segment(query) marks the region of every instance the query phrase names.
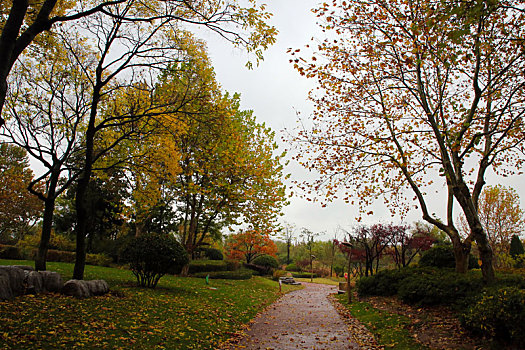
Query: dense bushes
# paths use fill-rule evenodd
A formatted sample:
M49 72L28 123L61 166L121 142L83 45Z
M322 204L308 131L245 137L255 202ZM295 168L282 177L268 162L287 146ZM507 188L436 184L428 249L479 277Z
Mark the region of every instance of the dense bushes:
M466 297L480 293L483 287L483 282L481 276L476 276L460 274L452 273L420 274L421 275L414 274L403 279L399 286L398 295L404 302L412 304L425 305L450 304L458 303Z
M418 264L423 267L451 268L455 268L455 260L453 248L450 246L436 246L424 252ZM472 254L469 255L468 268L470 269L479 267L477 260Z
M221 250L215 248L205 247L199 247L196 252L198 257L200 256L202 259L203 255L206 259L211 260L223 260L224 258L223 254Z
M194 274L194 277L201 277L203 278L207 276L211 279L221 279L240 280L244 280L252 278L252 271L245 269L241 269L236 271L221 271L205 272L201 272Z
M292 276L295 278L310 278L312 275L310 272L292 272ZM315 273L314 272L313 277L314 278L318 277L319 276Z
M486 292L475 301L467 311L462 314L460 319L464 327L476 334L518 344L525 344L525 290L514 288L502 288L502 289Z
M186 251L178 241L172 235L161 235L148 233L131 239L124 247L121 255L124 261L129 262L130 267L137 279L138 285L146 287L155 288L160 278L167 273L179 273L183 266L187 264L189 260Z
M301 268L294 263L290 263L292 264L287 265L285 269L286 271L295 272L300 272L301 270Z
M359 295L376 295L387 296L398 295L405 303L424 305L447 304L452 304L460 301L464 298L481 292L483 285L481 274L460 274L456 273L451 270L441 270L433 268L405 268L398 270L387 270L381 271L373 276L362 278L356 284Z
M3 259L10 259L19 260L24 259L24 257L22 253L18 247L10 245L4 245L0 244L0 258Z
M20 260L27 259L34 260L37 253L37 249L32 249L31 253L26 253L16 246L0 245L0 259L7 259ZM75 252L49 249L47 253L46 261L53 262L60 262L75 263ZM86 254L86 264L100 266L110 266L112 259L103 254Z
M279 265L277 259L269 255L263 255L256 258L251 262L255 265L256 265L264 267L268 269L274 269L278 267Z
M359 295L370 295L389 296L397 294L399 285L405 277L409 275L411 270L407 269L403 269L399 270L384 270L380 271L375 275L367 277L363 277L358 280L356 285Z
M203 272L224 271L228 271L228 265L226 261L222 260L194 260L189 263L189 268L188 273L193 274Z

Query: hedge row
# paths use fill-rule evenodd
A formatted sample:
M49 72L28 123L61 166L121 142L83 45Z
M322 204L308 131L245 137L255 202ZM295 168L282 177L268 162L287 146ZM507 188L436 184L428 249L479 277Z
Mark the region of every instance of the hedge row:
M292 272L292 276L295 278L310 278L312 275L310 272ZM314 278L318 277L319 276L315 273L314 272L313 277Z
M27 257L18 246L0 245L0 258L3 259L24 260L25 259L34 260L37 254L37 249L33 249ZM75 252L57 250L49 249L47 253L47 262L60 262L75 263ZM112 259L103 254L86 254L86 264L90 265L105 266L110 266Z
M204 278L208 275L210 279L219 279L240 280L244 280L252 278L252 271L245 269L240 269L236 271L224 271L202 272L196 273L192 276L197 277Z
M239 263L235 261L229 260L192 260L189 264L189 273L193 275L194 274L202 272L227 271L236 271L239 267Z

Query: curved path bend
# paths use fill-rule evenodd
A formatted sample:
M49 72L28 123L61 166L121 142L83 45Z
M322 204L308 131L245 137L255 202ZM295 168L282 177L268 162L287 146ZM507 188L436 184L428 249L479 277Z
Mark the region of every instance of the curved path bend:
M307 283L303 283L306 288L286 294L257 317L254 322L237 344L232 345L229 349L261 349L268 350L273 349L277 350L298 349L328 349L332 350L347 349L359 349L359 346L351 341L349 328L326 297L337 290L336 286Z

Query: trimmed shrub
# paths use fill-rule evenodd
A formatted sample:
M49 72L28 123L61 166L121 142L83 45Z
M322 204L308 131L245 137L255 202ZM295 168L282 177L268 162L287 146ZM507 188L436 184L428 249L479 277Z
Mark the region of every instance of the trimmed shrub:
M131 270L136 277L139 285L144 287L155 288L160 278L164 275L169 272L179 273L184 265L186 265L189 261L187 253L180 243L172 235L161 235L148 233L131 239L124 247L121 255L124 261L129 262Z
M240 280L244 280L252 278L252 271L245 269L241 269L236 271L221 271L205 272L201 272L194 274L194 277L199 277L204 278L208 275L210 279L219 279Z
M452 268L455 268L455 260L453 248L450 246L436 246L424 252L421 257L418 264L423 267ZM479 268L477 260L472 254L469 255L468 268L470 269L475 268Z
M410 269L406 268L399 270L384 270L380 271L375 275L361 278L357 281L356 285L358 293L361 296L373 295L382 296L388 296L397 295L400 283L414 272Z
M476 300L466 312L461 315L460 319L463 326L475 334L521 345L525 344L525 290L514 288L504 288L486 292Z
M268 255L263 255L256 258L252 261L252 264L264 267L268 269L273 269L278 268L279 265L277 259L272 256Z
M398 294L402 301L411 304L426 305L449 304L460 303L465 298L480 293L483 287L483 282L481 276L475 276L453 273L455 272L445 272L437 271L433 274L425 273L417 274L413 274L405 278L399 283Z
M292 272L292 276L295 278L309 278L313 275L310 272ZM319 277L318 276L318 275L314 273L313 276L313 278Z
M300 272L301 270L301 268L294 263L290 263L292 264L287 265L285 269L287 271L296 272Z
M218 249L214 248L203 248L203 250L207 259L212 260L223 260L224 258L222 251Z
M188 273L193 274L201 272L224 271L228 270L228 262L221 260L192 260L189 264L189 268Z
M258 275L263 276L269 274L271 269L269 269L265 267L253 264L249 264L245 263L243 266L248 269L252 270L253 271Z
M23 260L24 259L24 255L23 255L21 250L16 246L10 245L4 245L0 244L0 258L3 259Z

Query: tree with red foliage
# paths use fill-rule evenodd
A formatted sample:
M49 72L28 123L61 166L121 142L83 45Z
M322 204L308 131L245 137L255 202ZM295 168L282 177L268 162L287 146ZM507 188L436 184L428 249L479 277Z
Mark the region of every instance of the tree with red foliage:
M227 255L229 259L238 260L245 260L247 264L251 263L257 256L266 255L276 256L277 251L277 247L274 242L270 238L269 233L256 229L252 228L230 236L227 245Z
M392 247L391 254L397 267L399 268L407 266L411 263L415 256L421 252L429 249L436 240L435 238L428 235L425 231L421 231L416 228L414 231L410 232L408 226L400 225L390 225L392 240Z

